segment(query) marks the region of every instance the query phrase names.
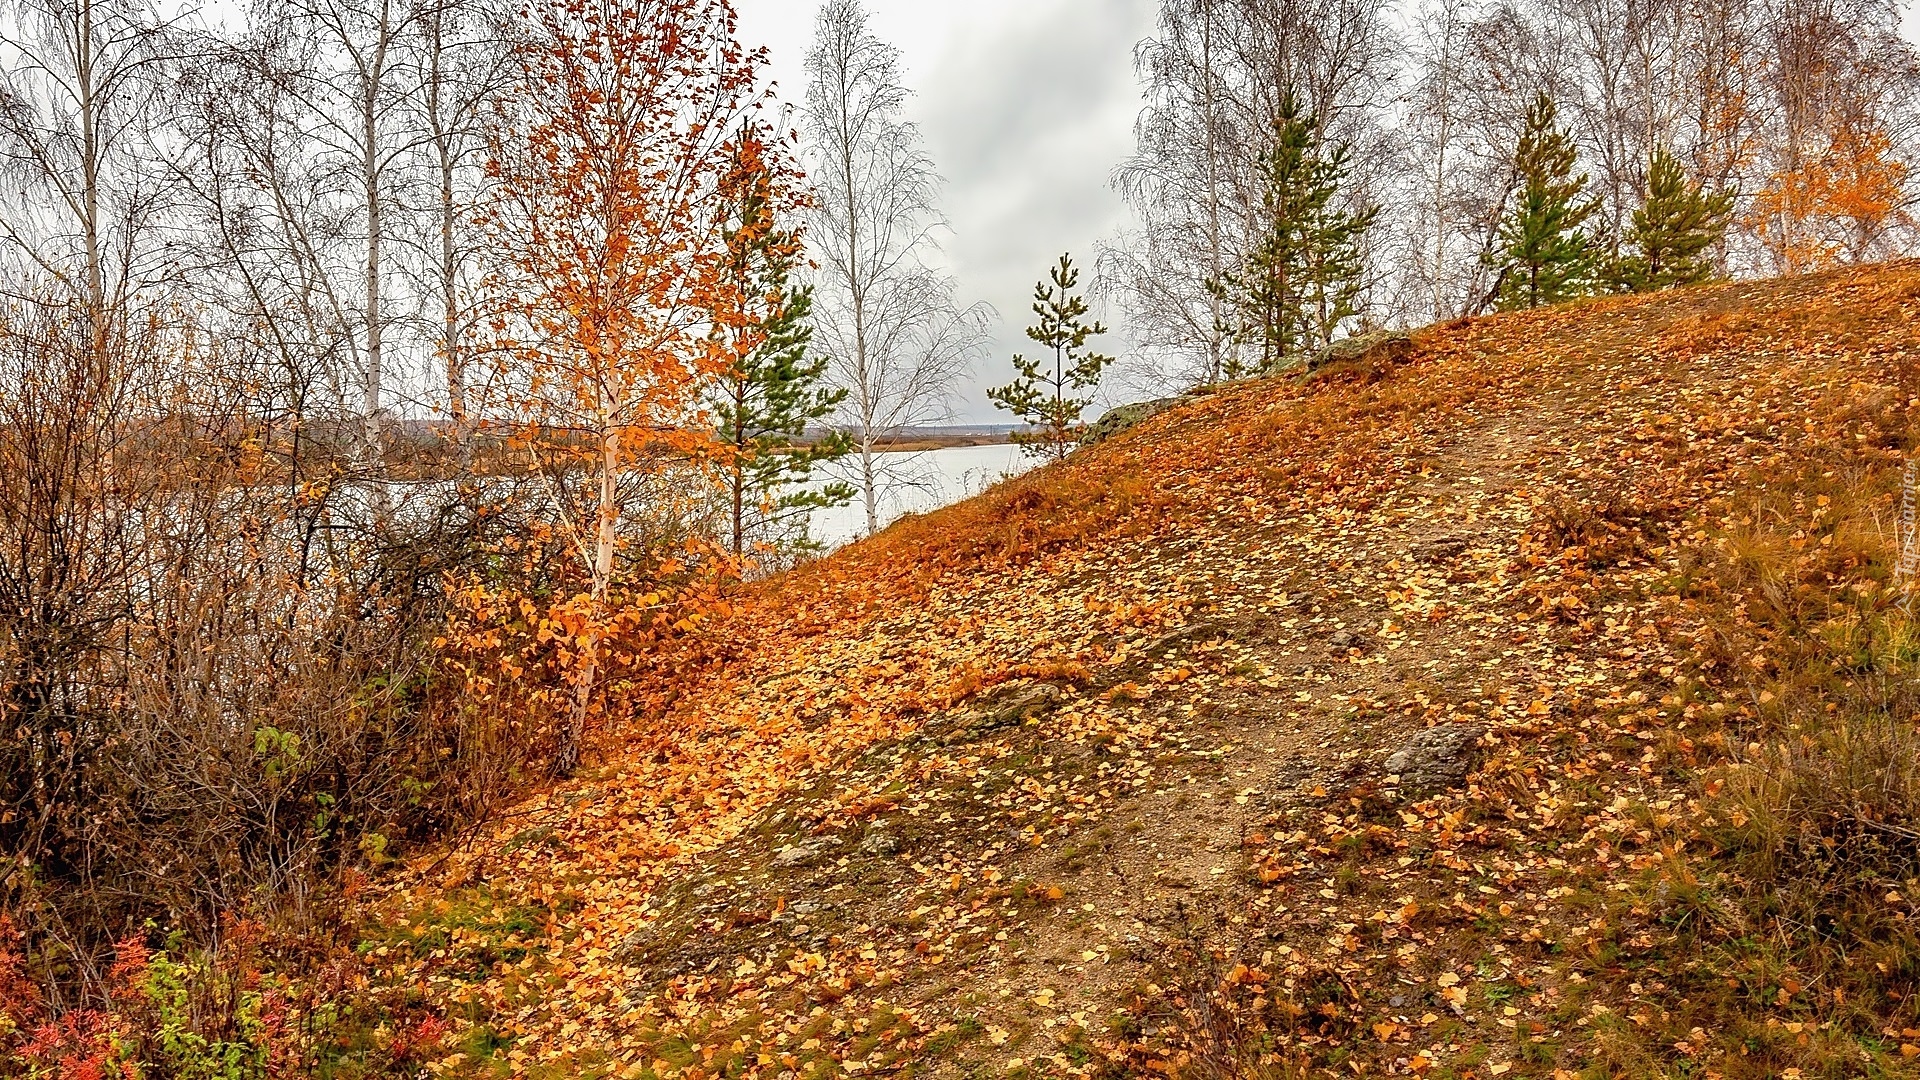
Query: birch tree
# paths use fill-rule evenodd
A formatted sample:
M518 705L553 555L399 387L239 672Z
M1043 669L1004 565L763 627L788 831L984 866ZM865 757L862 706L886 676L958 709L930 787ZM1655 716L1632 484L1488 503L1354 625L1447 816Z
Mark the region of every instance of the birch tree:
M1114 172L1114 185L1135 211L1141 226L1102 252L1099 272L1107 291L1116 292L1133 317L1137 344L1172 361L1175 380L1213 384L1238 367L1237 340L1223 287L1243 248L1247 225L1245 192L1236 187L1236 132L1228 120L1224 84L1228 0L1197 0L1163 4L1158 35L1137 47L1134 64L1150 98L1134 127L1139 152Z
M338 173L343 210L351 208L341 226L350 234L356 232L361 250L342 269L357 279L357 288L342 287L343 295L354 297L356 332L349 340L357 354L366 457L377 472L384 454L388 419L389 332L397 317L390 301L394 268L388 244L400 224L393 220L400 172L412 144L403 119L417 77L404 46L422 9L388 0L301 0L282 9L282 17L296 23L288 31L311 43L318 65L285 67L274 74L306 109L310 138L324 150L320 163Z
M1401 74L1383 0L1164 0L1157 34L1135 53L1147 100L1136 126L1137 152L1115 173L1115 185L1135 211L1141 227L1103 255L1102 273L1125 307L1142 345L1173 360L1176 381L1210 382L1240 366L1230 301L1223 292L1229 279L1242 275L1267 230L1263 204L1274 134L1290 95L1315 120L1314 141L1352 147L1355 169L1339 209L1363 213L1391 183L1400 158L1387 134L1391 89Z
M805 135L809 170L815 186L809 241L818 269L815 280L816 348L828 356L838 384L848 392L843 417L855 444L852 459L870 533L880 529L882 499L891 476L880 455L884 440L902 429L946 419L955 385L970 371L987 344L991 311L983 305L959 309L953 281L927 264L936 250L932 231L944 224L938 209L939 180L915 127L900 116L908 93L902 85L897 50L871 35L860 0L828 0L818 16L816 41L808 59Z
M489 308L483 284L491 264L482 223L491 194L485 166L487 154L486 126L511 74L510 22L488 0L437 0L421 10L410 45L417 87L409 97L407 121L418 158L413 165L423 173L419 196L411 201L417 223L411 239L418 249L410 271L419 305L419 317L440 363L448 418L464 459L468 457L476 407L470 383L477 337Z
M649 555L629 532L641 502L634 489L678 465L708 442L696 429L702 391L729 373L732 360L712 330L716 301L727 287L723 183L738 153L729 143L735 132L750 130L758 59L734 41L734 17L726 0L542 0L531 6L490 167L501 180L496 236L519 276L513 349L527 440L551 485L554 516L576 558L584 593L556 601L545 617L570 655L571 709L554 768L563 775L575 768L598 688L622 630L662 603L627 594Z
M149 129L154 46L163 29L154 11L139 0L24 0L0 22L0 44L13 61L0 70L0 165L14 182L6 187L17 194L0 213L0 236L17 268L52 284L72 302L82 304L93 327L93 352L104 355L114 312L124 300L160 274L155 233L163 193L156 183Z
M1408 225L1415 236L1413 268L1421 278L1413 284L1423 287L1426 317L1438 321L1454 317L1465 305L1471 283L1463 283L1457 236L1464 214L1458 194L1463 173L1461 77L1467 23L1470 17L1466 0L1428 0L1417 15L1414 28L1419 75L1407 98L1407 126L1413 148L1409 163L1418 173L1407 178L1417 194L1408 201Z

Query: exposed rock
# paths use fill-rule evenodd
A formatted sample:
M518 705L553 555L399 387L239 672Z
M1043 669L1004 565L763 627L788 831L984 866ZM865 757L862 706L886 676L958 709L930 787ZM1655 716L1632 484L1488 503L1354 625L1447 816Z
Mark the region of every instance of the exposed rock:
M650 925L632 931L622 938L613 951L613 955L618 962L630 965L638 964L646 957L655 936L654 930Z
M1215 640L1229 636L1227 630L1211 622L1199 622L1173 631L1154 639L1141 647L1140 652L1146 655L1159 656L1167 654L1178 647L1191 642Z
M1059 705L1063 696L1059 688L1049 684L1039 684L1007 691L990 697L985 703L985 716L973 725L975 730L1008 726L1026 721L1050 711Z
M1467 539L1451 536L1444 536L1431 539L1418 546L1413 553L1416 558L1429 563L1440 563L1448 561L1460 555L1469 547Z
M819 849L813 846L801 844L796 844L779 848L774 854L775 865L785 868L791 868L809 865L818 859L820 854Z
M1081 440L1083 444L1090 445L1110 438L1174 407L1181 403L1181 398L1167 398L1119 406L1109 411L1098 420L1084 429Z
M899 838L883 827L876 827L870 830L858 849L861 854L877 857L891 857L897 855L901 848Z
M1366 648L1370 640L1364 635L1348 629L1341 629L1336 631L1329 637L1327 642L1331 651L1337 655L1346 653L1351 650Z
M948 746L968 742L1002 729L1019 725L1050 712L1065 699L1059 687L1047 683L999 686L975 699L970 711L958 715L952 728L936 739L938 744Z
M1388 775L1399 777L1399 790L1403 795L1420 796L1440 792L1461 784L1480 759L1479 742L1486 730L1478 725L1452 725L1427 729L1414 735L1403 748L1388 757L1384 765Z
M1396 331L1382 331L1350 337L1336 342L1318 352L1308 363L1307 371L1314 372L1337 365L1348 368L1381 368L1403 361L1415 350L1414 341L1408 333Z

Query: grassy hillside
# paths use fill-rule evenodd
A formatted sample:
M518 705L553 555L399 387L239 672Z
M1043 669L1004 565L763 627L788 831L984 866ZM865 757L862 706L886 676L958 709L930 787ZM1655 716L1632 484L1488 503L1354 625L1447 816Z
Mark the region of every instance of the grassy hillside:
M659 727L608 742L600 764L485 835L385 882L364 953L454 1022L434 1067L442 1076L1061 1076L1920 1077L1920 739L1913 720L1920 628L1899 605L1895 522L1920 386L1920 264L1829 277L1709 288L1429 328L1407 363L1224 387L1110 442L857 546L767 588L735 622L733 658L684 694Z

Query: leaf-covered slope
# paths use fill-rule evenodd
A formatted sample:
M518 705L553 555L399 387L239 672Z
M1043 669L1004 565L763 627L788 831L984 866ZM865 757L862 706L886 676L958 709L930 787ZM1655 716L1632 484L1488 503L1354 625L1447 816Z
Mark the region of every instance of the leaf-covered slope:
M1821 738L1803 718L1875 714L1912 726L1902 698L1884 690L1914 658L1891 585L1893 503L1919 354L1920 267L1904 265L1826 278L1694 290L1432 327L1406 363L1316 379L1235 384L966 504L913 520L766 588L734 625L736 658L682 696L674 716L605 750L605 762L469 845L394 882L369 943L389 978L417 983L457 1021L437 1070L448 1075L1273 1075L1363 1072L1466 1076L1915 1074L1910 866L1897 800L1876 811L1895 843L1832 887L1863 885L1861 918L1803 941L1761 868L1821 847L1787 821L1752 822L1768 790L1765 745Z

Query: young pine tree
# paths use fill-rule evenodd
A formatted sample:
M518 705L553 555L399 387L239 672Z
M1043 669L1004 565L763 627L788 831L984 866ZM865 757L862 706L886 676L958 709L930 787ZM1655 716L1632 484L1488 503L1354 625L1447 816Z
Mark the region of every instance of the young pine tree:
M1012 360L1019 374L1012 384L987 391L997 408L1013 413L1033 430L1013 436L1029 454L1062 461L1077 442L1081 414L1091 399L1072 397L1073 393L1094 388L1112 358L1086 349L1090 339L1107 331L1100 323L1084 321L1089 309L1085 298L1074 293L1080 274L1066 254L1050 272L1050 280L1037 284L1033 309L1040 321L1026 330L1029 338L1053 352L1051 372L1043 368L1044 360L1017 355Z
M1308 343L1315 351L1332 344L1337 331L1349 320L1362 313L1360 300L1365 281L1366 263L1362 242L1381 211L1374 206L1355 213L1341 210L1329 200L1319 205L1307 219L1307 270L1304 311ZM1332 188L1336 190L1346 182L1348 150L1342 146L1326 163Z
M1631 253L1620 261L1613 275L1618 286L1632 292L1647 292L1711 280L1718 271L1709 252L1723 239L1733 211L1734 197L1732 191L1705 192L1701 184L1690 183L1680 163L1669 152L1658 150L1650 163L1648 196L1644 205L1634 213L1627 243Z
M1358 313L1364 266L1360 243L1378 215L1377 207L1351 212L1339 206L1339 194L1347 175L1349 151L1344 146L1325 154L1316 135L1316 119L1305 114L1291 93L1284 100L1275 127L1273 143L1266 157L1262 214L1266 227L1242 271L1208 287L1229 298L1237 314L1239 339L1255 346L1258 373L1274 372L1309 359L1311 352L1330 343L1341 324ZM1228 372L1241 377L1247 369Z
M1520 186L1518 202L1507 211L1497 234L1499 249L1494 261L1499 273L1496 301L1500 310L1520 310L1563 302L1590 293L1597 272L1596 253L1583 227L1599 205L1581 197L1588 177L1572 173L1577 155L1565 132L1557 127L1557 109L1550 97L1542 92L1528 111L1525 127L1512 164Z
M810 444L804 442L807 427L830 415L847 394L823 385L827 363L824 357L810 356L812 294L794 280L804 251L800 230L782 225L782 199L791 189L760 133L748 132L734 145L735 161L724 183L726 264L713 322L731 366L709 396L717 429L731 553L739 558L757 548L805 542L804 529L794 531L793 524L811 509L846 504L855 493L844 483L804 488L816 465L847 455L852 445L845 433L831 433Z

